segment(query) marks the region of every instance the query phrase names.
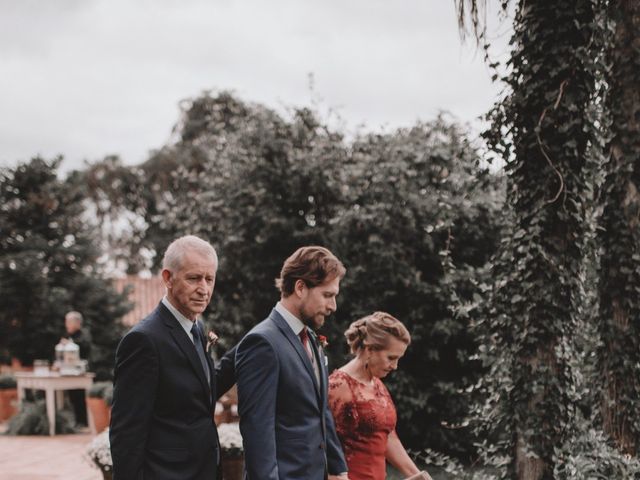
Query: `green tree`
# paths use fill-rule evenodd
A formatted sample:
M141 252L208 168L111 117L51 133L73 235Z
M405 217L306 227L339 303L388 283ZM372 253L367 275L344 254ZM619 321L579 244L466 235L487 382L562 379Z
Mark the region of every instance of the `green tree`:
M473 453L473 438L469 430L461 426L468 414L469 399L459 393L466 387L476 382L481 369L478 362L468 360L477 347L469 316L454 315L450 308L452 288L460 295L462 301L471 301L477 291L468 279L483 280L483 267L496 250L501 230L503 194L500 178L477 166L478 153L466 138L464 130L442 116L432 122L420 124L385 135L368 135L356 138L351 147L351 156L345 167L347 173L347 202L333 226L331 245L345 262L348 272L343 282L340 304L335 321L328 324L329 337L335 339L330 349L335 358L343 358L334 367L345 361L346 346L342 334L351 322L376 310L388 311L405 323L412 334L412 343L396 372L386 380L395 399L400 418L399 432L404 441L413 448L429 447L468 459ZM447 251L462 276L445 276L442 263L442 251Z
M351 321L376 309L388 309L412 328L415 341L401 371L392 384L401 413L400 428L408 443L418 449L427 445L468 457L473 446L467 430L443 428L442 423L462 423L468 402L457 391L477 379L479 365L465 360L476 348L467 317L453 315L448 307L452 280L444 278L440 252L447 247L460 273L453 281L465 301L473 297L477 287L465 277L484 274L483 266L496 249L501 227L502 180L477 166L478 152L466 139L464 130L445 118L384 135L360 135L348 144L340 133L328 128L309 108L294 109L287 120L264 106L244 102L227 93L213 96L207 93L182 104L183 112L175 131L180 140L158 151L136 171L147 172L144 187L126 187L106 174L95 175L92 190L125 199L129 191L143 199L129 202L142 215L149 230L140 237L154 252L162 252L174 235L192 233L212 241L219 253L220 261L215 296L205 320L222 336L218 354L233 345L249 328L266 316L279 296L273 284L284 259L299 246L316 243L328 246L341 257L349 270L342 289L339 312L328 324L326 333L331 337L331 368L336 368L347 358L342 333ZM111 171L120 167L101 166Z
M597 34L595 3L589 0L574 2L517 2L508 72L503 80L509 89L492 114L493 126L486 136L490 144L506 163L508 207L513 211L513 222L493 271L495 280L492 299L488 311L490 330L481 352L489 369L485 421L495 436L488 436L501 446L502 456L488 451L496 464L507 465L504 476L522 479L551 479L558 475L565 476L566 457L571 453L567 446L577 434L579 387L579 355L575 342L584 317L584 258L587 227L586 214L593 199L593 185L588 181L590 168L589 146L594 142L595 122L589 115L596 86L595 54L590 48Z
M265 317L277 299L274 283L284 259L300 246L315 243L327 244L327 230L342 200L341 165L346 154L341 136L331 133L315 119L310 111L303 109L294 112L291 121L286 121L274 112L259 105L246 104L225 93L215 97L204 95L188 104L182 122L182 140L174 149L205 160L197 164L187 162L175 171L171 180L176 187L159 207L162 226L166 231L192 232L210 240L219 251L220 259L215 303L210 318L226 339L221 347L228 347L258 321Z
M85 216L83 190L72 181L61 181L56 175L61 158L49 162L36 157L27 163L20 164L13 169L3 169L0 175L0 291L0 322L2 347L26 364L30 364L35 358L52 358L54 347L64 330L63 315L71 309L84 313L86 324L98 346L92 353L91 368L98 368L98 377L109 378L115 349L120 333L115 320L127 311L123 296L117 294L103 278L96 263L99 253L93 227Z

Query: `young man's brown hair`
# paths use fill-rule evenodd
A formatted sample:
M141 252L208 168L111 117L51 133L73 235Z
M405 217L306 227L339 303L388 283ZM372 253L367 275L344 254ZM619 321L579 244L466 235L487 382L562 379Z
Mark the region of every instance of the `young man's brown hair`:
M294 292L295 284L297 280L302 280L308 288L313 288L326 282L336 277L343 278L346 272L345 267L337 257L326 248L319 246L306 246L298 249L289 257L285 261L279 276L276 280L276 286L280 291L283 297L287 297Z

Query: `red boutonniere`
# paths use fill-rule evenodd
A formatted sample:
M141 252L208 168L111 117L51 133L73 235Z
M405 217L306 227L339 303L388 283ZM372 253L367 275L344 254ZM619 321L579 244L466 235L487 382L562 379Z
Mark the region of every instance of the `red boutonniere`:
M327 348L329 344L328 343L327 337L323 335L317 335L317 338L319 343L322 348Z
M218 342L219 338L216 333L212 330L210 330L207 334L207 338L206 351L208 352L211 346L215 345Z

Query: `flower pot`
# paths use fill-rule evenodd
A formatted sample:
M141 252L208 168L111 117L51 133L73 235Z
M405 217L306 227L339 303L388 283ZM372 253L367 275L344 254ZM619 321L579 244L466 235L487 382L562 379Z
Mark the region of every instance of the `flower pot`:
M112 470L107 470L109 471L103 470L102 469L103 480L112 480L113 476L112 475Z
M17 389L13 388L8 389L0 389L0 421L4 421L12 417L17 411Z
M109 426L111 410L103 398L97 398L87 397L86 400L87 409L90 411L96 433L99 433Z
M243 456L237 457L233 457L229 458L223 456L222 460L222 464L223 480L243 480L244 460Z

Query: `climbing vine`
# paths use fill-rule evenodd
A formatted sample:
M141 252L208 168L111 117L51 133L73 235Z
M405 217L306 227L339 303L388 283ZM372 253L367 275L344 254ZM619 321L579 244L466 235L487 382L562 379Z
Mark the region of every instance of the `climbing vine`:
M574 340L584 318L584 258L588 235L587 214L593 199L590 146L598 143L596 121L590 115L597 86L598 57L592 48L599 32L596 19L598 4L593 0L564 1L517 2L508 72L503 78L507 92L489 115L493 126L485 133L488 144L504 160L508 177L507 199L513 213L512 226L494 266L494 283L487 313L486 340L479 354L490 371L483 385L486 400L481 413L484 420L485 461L499 467L504 478L537 479L554 478L563 463L563 447L579 434L580 353Z
M610 117L610 140L607 145L604 171L606 178L601 197L603 211L600 223L600 239L602 246L599 293L600 297L600 326L602 345L600 351L602 388L602 424L604 429L614 440L619 449L626 453L638 454L640 447L640 314L640 88L640 3L628 0L610 1L608 8L608 17L612 23L613 31L606 51L610 74L608 79L607 110Z

